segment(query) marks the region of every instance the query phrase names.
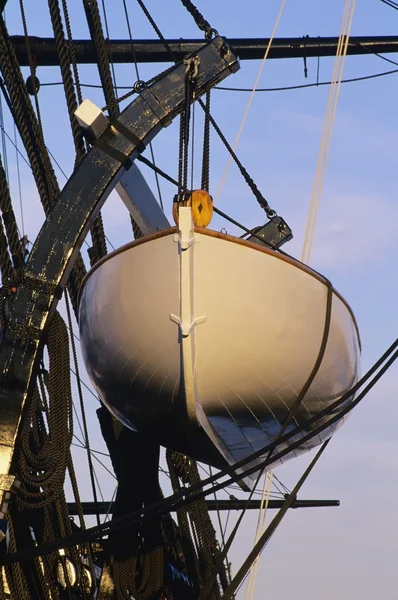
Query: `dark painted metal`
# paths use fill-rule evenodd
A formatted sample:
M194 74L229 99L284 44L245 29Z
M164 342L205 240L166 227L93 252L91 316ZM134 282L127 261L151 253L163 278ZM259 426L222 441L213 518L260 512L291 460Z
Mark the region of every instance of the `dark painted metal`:
M267 247L272 246L270 247L280 248L285 243L293 239L293 235L291 229L281 216L275 216L264 225L253 229L252 232L256 235L251 235L245 239L249 241ZM262 243L261 239L264 240Z
M270 49L268 58L309 58L315 56L335 56L338 42L338 37L303 37L292 38L275 38ZM130 63L136 61L140 63L172 62L170 55L160 40L135 40L133 53L131 40L108 40L107 45L108 53L114 63ZM389 54L398 51L398 36L361 36L355 38L351 38L348 45L347 54ZM253 60L263 58L269 39L265 38L235 38L227 40L241 60ZM59 60L54 39L30 36L30 44L38 66L55 66L59 64ZM74 40L74 44L77 62L81 64L97 64L97 58L93 42L89 40ZM203 40L179 40L166 40L177 60L182 60L186 55L199 50L203 44ZM20 35L14 35L10 37L21 66L29 66L25 38Z
M261 507L261 500L250 500L248 504L246 500L231 499L229 500L206 500L208 511L214 511L241 510L245 509L252 510L259 510ZM112 514L111 502L98 502L97 506L95 502L82 502L83 515L93 515L97 514L97 509L100 515ZM338 507L340 504L340 500L295 500L290 508ZM268 503L268 509L280 509L286 500L281 500L271 499ZM68 503L68 510L70 515L78 515L76 503Z
M33 384L39 362L46 329L64 289L75 259L93 221L107 197L125 171L120 162L97 147L92 147L69 180L45 222L34 244L20 284L10 307L10 318L3 336L0 352L0 474L9 474L24 404ZM146 145L158 134L164 124L182 112L185 105L185 65L179 64L162 76L149 87L143 90L118 118L118 122L128 129ZM218 37L198 51L200 63L195 96L201 96L211 87L239 68L236 57L222 38ZM102 147L108 147L133 161L138 154L137 147L131 139L127 139L117 128L109 127L101 137Z
M268 57L272 59L335 56L337 51L338 37L308 37L304 36L293 38L274 38ZM141 63L172 62L170 55L161 40L134 40L134 52L131 41L124 39L107 41L108 54L113 63L130 63L136 61ZM380 53L384 54L398 52L398 36L361 36L350 39L347 51L348 55L358 55ZM249 39L235 38L227 40L241 60L262 59L269 42L268 38L255 38ZM36 62L37 66L55 66L59 64L59 60L54 39L30 36L30 43ZM171 49L177 61L182 60L187 54L198 51L203 44L203 40L198 39L182 40L167 40L167 44ZM91 40L74 40L75 53L77 62L83 64L97 64L97 58L94 45ZM21 66L29 66L26 48L26 42L24 36L9 36L12 42Z

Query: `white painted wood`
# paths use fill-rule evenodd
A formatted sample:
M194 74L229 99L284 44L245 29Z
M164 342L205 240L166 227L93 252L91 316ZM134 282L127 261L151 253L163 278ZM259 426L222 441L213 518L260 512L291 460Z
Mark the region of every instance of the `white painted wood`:
M75 111L75 116L80 126L95 139L101 136L109 126L109 122L108 119L101 109L90 100L86 98Z
M231 464L259 449L275 438L309 375L317 358L324 330L327 294L326 282L296 260L285 261L278 254L227 236L216 237L203 230L193 232L188 209L182 208L179 234L172 230L140 244L131 244L104 259L89 275L82 291L80 307L80 333L84 358L89 374L101 398L122 421L131 427L153 429L162 443L169 443L167 428L182 439L192 425L200 425L225 459ZM303 423L349 390L357 380L359 367L359 341L355 323L348 305L334 291L330 333L321 367L303 401L292 426ZM314 447L332 434L330 429L301 447L300 452Z

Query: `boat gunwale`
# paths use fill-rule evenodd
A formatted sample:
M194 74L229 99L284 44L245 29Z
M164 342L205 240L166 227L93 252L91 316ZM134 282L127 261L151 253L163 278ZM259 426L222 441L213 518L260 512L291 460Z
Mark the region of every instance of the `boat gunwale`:
M229 234L201 227L194 226L194 232L223 240L250 248L277 258L305 272L327 286L328 279L317 271L288 254L261 245ZM129 249L143 244L152 241L178 233L178 226L168 228L157 231L152 234L133 240L111 252L97 261L85 276L80 287L78 301L79 306L82 291L91 274L111 258ZM336 288L332 284L333 293L341 300L348 310L353 320L358 338L359 348L361 352L361 340L357 321L352 309L347 301Z

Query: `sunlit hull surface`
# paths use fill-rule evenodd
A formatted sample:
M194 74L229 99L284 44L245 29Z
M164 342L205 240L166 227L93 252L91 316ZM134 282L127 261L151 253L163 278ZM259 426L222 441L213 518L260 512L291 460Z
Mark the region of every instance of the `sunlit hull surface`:
M220 453L231 465L275 440L318 360L320 366L287 431L305 423L350 389L358 377L359 341L355 321L347 304L334 290L329 291L331 303L329 328L325 322L327 314L328 288L322 277L296 261L264 248L230 236L202 229L191 230L188 208L179 231L171 229L132 243L109 255L92 270L84 283L80 303L80 334L84 359L90 376L102 400L117 417L130 427L151 432L160 442L201 460L216 464L215 455ZM296 449L296 454L319 444L334 432L329 427ZM288 444L307 434L312 428L306 428ZM321 355L322 339L326 345Z

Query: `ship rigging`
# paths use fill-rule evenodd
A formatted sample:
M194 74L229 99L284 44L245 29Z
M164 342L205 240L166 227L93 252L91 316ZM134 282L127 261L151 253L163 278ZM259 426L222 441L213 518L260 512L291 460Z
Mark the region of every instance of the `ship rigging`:
M137 2L160 40L133 40L127 5L122 1L130 38L110 40L105 2L82 0L90 38L74 38L67 0L47 2L54 37L34 36L21 0L22 35L10 35L3 14L0 18L1 95L15 125L15 154L28 162L46 217L35 241L24 225L21 194L20 219L11 198L2 103L0 115L3 166L0 171L0 258L2 301L0 364L1 446L1 562L0 599L197 599L233 599L249 574L252 594L258 557L290 508L327 505L327 501L308 501L296 496L330 442L333 433L387 371L398 356L398 340L360 377L360 337L353 310L328 279L309 265L345 56L396 53L397 37L354 37L349 35L355 2L346 1L340 38L276 38L275 33L283 3L270 39L222 38L190 0L181 0L204 39L166 39L142 0ZM301 261L288 254L293 229L269 202L239 156L238 141L266 59L301 57L307 78L309 58L336 55L335 65ZM59 64L74 147L74 165L62 191L55 175L41 103L42 90L58 83L42 81L45 68ZM228 140L213 113L214 95L228 89L241 59L263 59L235 144ZM260 211L254 224L220 209L217 204L228 166L216 195L210 176L213 143L227 151ZM113 499L101 498L94 462L100 460L90 443L85 371L91 380L90 393L102 402L96 413L117 485ZM135 240L113 247L105 233L104 205L113 192L120 194ZM245 513L261 505L255 545L240 567L232 572L228 557ZM176 175L159 166L152 142L179 117ZM317 446L321 446L292 489L284 488L272 468ZM92 502L82 500L71 446L77 441L86 450ZM137 82L119 97L114 66L133 63ZM139 67L153 62L170 63L163 72L141 80ZM194 173L197 119L203 124L199 177ZM95 63L100 83L81 84L80 69ZM99 85L106 105L83 98L84 85ZM221 520L221 510L241 510L228 536ZM160 199L156 199L137 165L153 170ZM167 466L168 493L161 491L158 472ZM280 509L266 529L263 512L268 508ZM226 488L240 496L222 500L214 494ZM260 502L253 500L262 477L265 482ZM160 180L167 182L168 200L161 193ZM160 446L166 447L165 465L159 462ZM218 525L209 517L209 510L217 511ZM96 516L96 526L85 520L90 513ZM71 494L64 489L67 473ZM233 224L234 234L222 229Z

